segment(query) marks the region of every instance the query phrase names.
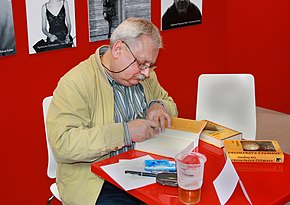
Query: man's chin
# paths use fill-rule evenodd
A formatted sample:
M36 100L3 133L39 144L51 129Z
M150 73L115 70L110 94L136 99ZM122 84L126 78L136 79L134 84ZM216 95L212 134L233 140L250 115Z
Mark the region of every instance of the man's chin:
M137 78L137 80L141 81L145 79L146 77L143 75L139 75L135 77Z
M137 76L136 76L127 81L131 86L132 86L136 85L140 83L140 81L143 81L146 77L143 75L139 75Z
M128 85L126 86L134 86L138 84L139 84L140 80L136 79L132 79L127 81Z

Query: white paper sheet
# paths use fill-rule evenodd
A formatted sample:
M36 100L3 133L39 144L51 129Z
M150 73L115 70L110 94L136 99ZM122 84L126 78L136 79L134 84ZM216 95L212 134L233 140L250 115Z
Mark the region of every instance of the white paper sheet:
M154 177L139 176L137 175L125 174L125 170L142 171L144 172L144 160L150 160L154 159L151 156L148 155L141 157L130 160L120 160L119 163L111 164L100 167L126 191L152 184L156 182L156 178Z
M238 182L239 182L242 188L244 194L251 205L252 203L235 169L230 159L231 158L227 158L226 162L222 170L218 176L213 182L216 191L220 202L223 205L226 203L233 193L235 189Z

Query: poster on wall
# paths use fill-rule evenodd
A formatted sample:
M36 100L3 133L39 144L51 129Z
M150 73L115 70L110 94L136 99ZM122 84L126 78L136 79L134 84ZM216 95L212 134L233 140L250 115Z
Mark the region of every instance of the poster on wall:
M0 56L6 56L11 55L16 53L15 39L14 30L14 24L13 17L12 4L11 0L0 0Z
M130 17L142 17L151 20L151 0L141 0L137 1L127 0L88 0L89 36L89 41L92 42L109 39L111 35L114 30L121 22Z
M76 47L76 36L75 17L75 13L74 0L26 0L26 9L28 33L29 50L29 54L33 54L42 52L61 49L65 48Z
M202 20L202 0L161 0L161 30L167 30L171 29L176 28L198 24L201 24Z

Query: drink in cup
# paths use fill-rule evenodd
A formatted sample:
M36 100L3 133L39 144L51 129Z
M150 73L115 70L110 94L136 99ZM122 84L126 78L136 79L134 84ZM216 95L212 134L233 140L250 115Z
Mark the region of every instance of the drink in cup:
M175 160L176 158L177 174L179 194L179 199L182 203L187 204L195 204L199 203L201 194L201 189L203 181L204 164L206 161L206 157L200 153L194 152L190 152L192 153L180 153L176 155Z

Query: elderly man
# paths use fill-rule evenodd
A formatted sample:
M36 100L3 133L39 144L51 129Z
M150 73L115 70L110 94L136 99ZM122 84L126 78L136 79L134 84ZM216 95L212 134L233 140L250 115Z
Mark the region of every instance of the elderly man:
M114 31L110 40L110 46L100 46L94 54L64 75L59 82L54 92L52 102L48 112L47 121L49 140L58 162L57 185L64 205L123 204L137 204L141 202L126 193L104 181L90 171L91 163L126 151L133 148L133 143L143 141L164 131L166 121L171 125L171 116L177 116L177 109L173 100L158 82L154 69L158 66L155 65L159 50L162 46L162 40L158 28L149 21L141 18L129 18L120 24Z

